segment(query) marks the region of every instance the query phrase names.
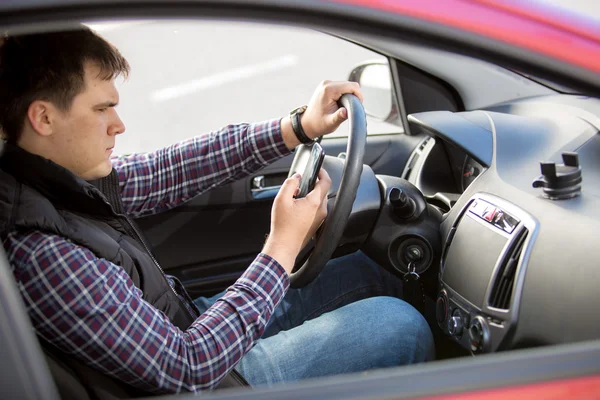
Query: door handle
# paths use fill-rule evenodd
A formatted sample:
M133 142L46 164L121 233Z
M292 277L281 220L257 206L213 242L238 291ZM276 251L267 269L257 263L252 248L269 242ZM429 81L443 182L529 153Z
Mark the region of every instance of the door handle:
M280 190L281 186L282 185L265 186L265 175L260 175L254 177L251 182L251 191L253 199L263 199L274 198Z

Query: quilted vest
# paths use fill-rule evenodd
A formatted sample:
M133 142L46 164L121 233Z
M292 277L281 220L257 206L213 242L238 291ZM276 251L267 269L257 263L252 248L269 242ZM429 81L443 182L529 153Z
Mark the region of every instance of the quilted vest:
M130 276L135 286L142 290L144 300L165 313L173 324L182 330L186 330L197 317L185 305L168 282L163 272L134 223L124 214L116 170L106 177L92 182L86 182L55 163L10 144L5 144L3 153L0 157L0 238L3 242L9 233L17 231L23 233L36 230L61 236L92 251L98 258L103 258L119 266ZM50 369L63 399L110 400L152 395L104 375L72 357L67 356L50 344L40 339ZM217 389L249 385L244 378L233 369L218 385ZM184 288L180 295L186 299L193 310L198 311Z
M92 251L97 257L105 259L121 267L131 278L133 282L143 293L143 299L165 313L174 325L185 331L197 317L190 312L176 294L134 224L124 213L119 190L117 173L114 169L107 177L91 182L84 181L67 170L51 161L30 153L16 146L7 144L0 160L0 237L3 241L10 232L25 232L36 230L61 236Z

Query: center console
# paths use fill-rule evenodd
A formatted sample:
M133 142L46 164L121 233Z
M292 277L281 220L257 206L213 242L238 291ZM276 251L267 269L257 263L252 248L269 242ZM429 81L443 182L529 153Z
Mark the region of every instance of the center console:
M437 322L442 330L460 345L474 353L491 352L502 349L516 325L521 294L529 256L537 231L537 222L523 210L500 198L488 194L478 193L469 200L454 222L446 238L441 258L440 278L441 286L436 305Z

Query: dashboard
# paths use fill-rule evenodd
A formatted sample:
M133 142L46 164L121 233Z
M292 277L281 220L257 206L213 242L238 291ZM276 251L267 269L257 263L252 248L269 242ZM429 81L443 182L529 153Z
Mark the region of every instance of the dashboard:
M487 352L600 338L600 318L597 313L600 299L596 286L600 279L600 247L597 239L600 226L600 100L581 96L554 95L526 99L469 112L432 111L410 115L411 131L424 137L411 156L402 176L422 191L428 202L443 213L441 226L442 250L439 267L436 313L439 327L458 344L473 353Z
M427 196L432 196L438 193L462 194L487 168L459 147L452 143L445 142L441 139L430 136L426 136L419 144L411 156L401 176L418 187ZM450 210L448 204L445 211Z
M460 171L461 191L464 192L478 176L487 169L479 163L470 156L466 155Z

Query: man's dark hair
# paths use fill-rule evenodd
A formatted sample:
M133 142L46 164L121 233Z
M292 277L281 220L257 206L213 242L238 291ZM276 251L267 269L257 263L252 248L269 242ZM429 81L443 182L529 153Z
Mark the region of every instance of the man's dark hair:
M70 108L75 96L84 90L84 65L88 62L94 62L100 69L99 78L107 80L115 78L120 75L127 76L129 72L129 64L116 48L88 28L83 26L76 30L8 36L0 48L0 127L7 142L16 143L22 131L29 106L36 100L50 101L61 110L67 112Z

